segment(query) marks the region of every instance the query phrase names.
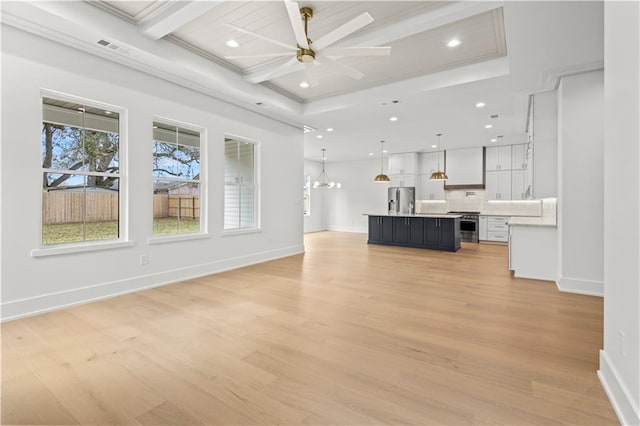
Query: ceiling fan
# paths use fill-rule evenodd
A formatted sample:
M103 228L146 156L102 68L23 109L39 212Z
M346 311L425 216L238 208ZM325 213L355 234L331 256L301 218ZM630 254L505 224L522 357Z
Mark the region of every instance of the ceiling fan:
M308 31L308 22L313 16L313 9L309 7L299 7L298 3L288 0L284 0L289 19L298 45L295 47L262 35L231 24L225 25L235 30L255 37L286 49L287 52L264 53L253 55L246 55L224 56L228 59L253 58L270 58L292 56L290 59L262 72L248 76L247 80L258 83L287 75L297 71L306 70L308 83L311 87L319 85L313 68L317 65L326 66L352 78L358 80L364 77L363 73L333 58L349 56L389 56L392 48L388 46L378 47L329 47L335 43L374 21L370 14L365 12L314 41L309 38Z

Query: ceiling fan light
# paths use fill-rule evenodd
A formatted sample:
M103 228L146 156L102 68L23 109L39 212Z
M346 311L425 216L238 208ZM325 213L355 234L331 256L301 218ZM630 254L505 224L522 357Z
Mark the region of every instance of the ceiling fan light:
M299 62L304 63L313 63L315 59L315 53L313 50L309 49L299 48L296 55Z

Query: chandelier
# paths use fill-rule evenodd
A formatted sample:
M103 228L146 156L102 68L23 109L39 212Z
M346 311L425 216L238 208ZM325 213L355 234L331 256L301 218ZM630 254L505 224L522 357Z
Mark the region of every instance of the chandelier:
M314 182L313 184L313 188L326 188L331 189L335 187L337 189L341 188L341 183L332 181L329 177L325 170L325 165L326 155L325 153L326 149L322 147L322 172Z

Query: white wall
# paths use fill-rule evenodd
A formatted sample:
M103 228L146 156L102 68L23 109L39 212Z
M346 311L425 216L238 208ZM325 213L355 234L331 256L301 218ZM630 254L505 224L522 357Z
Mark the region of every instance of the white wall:
M557 94L555 90L536 94L534 97L534 118L533 122L534 142L534 159L533 163L534 171L534 186L533 184L534 197L538 199L553 197L557 196Z
M326 194L327 228L334 231L357 232L368 233L368 220L364 213L386 213L387 191L389 184L385 183L374 183L374 177L380 173L380 158L376 160L372 159L327 164L327 170L331 178L342 183L342 188L338 190L332 190Z
M604 209L605 227L604 250L604 347L601 352L599 376L622 424L629 425L640 425L640 171L640 6L638 2L608 2L604 4L605 28L605 161L605 200Z
M310 205L311 216L304 216L304 233L322 231L326 230L326 220L325 195L327 191L334 191L338 189L334 189L328 190L324 188L311 188ZM311 180L311 184L313 184L314 180L319 176L322 170L322 163L317 161L305 160L304 163L304 173L309 175ZM334 179L333 175L328 175L333 179Z
M587 294L602 295L604 270L603 262L604 218L603 200L604 196L602 173L604 164L603 155L604 123L603 71L597 71L563 77L558 89L558 189L559 278L558 285L561 290Z
M299 130L256 114L147 75L3 25L2 30L2 272L2 318L6 319L151 286L302 252L303 246L302 192L303 158L302 134ZM41 157L41 87L128 108L129 212L130 239L135 243L132 247L39 258L30 257L31 250L38 247L40 235ZM205 127L208 133L208 183L207 187L209 238L197 240L148 245L152 227L151 141L153 116L161 116ZM225 132L260 141L262 232L222 237L223 199L223 144ZM149 264L141 266L138 261L141 254L149 255Z

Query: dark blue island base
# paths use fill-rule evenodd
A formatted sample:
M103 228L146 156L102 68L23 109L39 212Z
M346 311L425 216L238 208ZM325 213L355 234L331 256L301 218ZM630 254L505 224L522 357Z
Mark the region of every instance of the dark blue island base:
M368 216L368 244L377 244L439 250L456 252L460 249L460 217L436 217L373 215Z

